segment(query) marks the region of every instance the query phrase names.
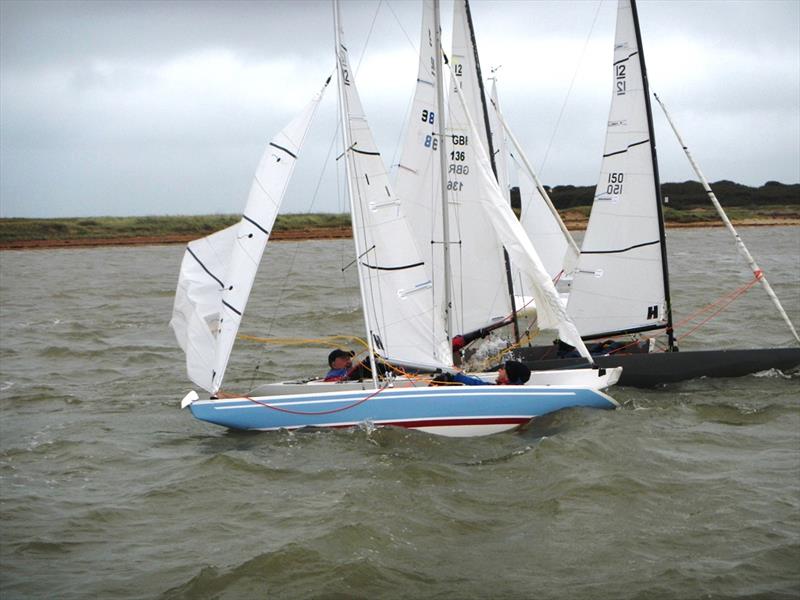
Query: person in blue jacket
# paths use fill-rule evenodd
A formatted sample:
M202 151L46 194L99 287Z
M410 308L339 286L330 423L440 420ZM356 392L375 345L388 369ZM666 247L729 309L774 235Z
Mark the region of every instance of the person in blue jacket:
M340 349L335 349L328 355L328 361L330 369L323 380L327 382L334 381L342 381L348 379L354 370L352 359L354 352Z
M522 363L517 361L509 360L500 366L496 380L495 385L524 385L530 378L531 371L527 366ZM457 383L465 385L494 385L476 377L469 376L462 373L455 373L455 374L437 377L434 381L438 383Z

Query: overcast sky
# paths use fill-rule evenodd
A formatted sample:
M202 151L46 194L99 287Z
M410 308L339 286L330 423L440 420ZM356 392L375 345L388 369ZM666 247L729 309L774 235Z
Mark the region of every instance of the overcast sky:
M263 145L301 109L335 67L329 1L257 2L0 1L0 217L22 217L236 213L242 209ZM666 103L707 177L760 185L769 180L800 182L800 2L794 0L729 1L640 0L639 12L651 87ZM484 72L499 64L500 104L545 184L594 185L598 174L611 92L610 72L616 4L612 1L476 1L471 5ZM394 163L415 81L420 8L416 1L344 1L343 22L360 93L387 166ZM282 212L342 211L331 164L320 175L336 129L336 91L330 86L301 158ZM694 175L657 106L654 110L662 182L690 180ZM444 34L448 40L453 4L443 1Z

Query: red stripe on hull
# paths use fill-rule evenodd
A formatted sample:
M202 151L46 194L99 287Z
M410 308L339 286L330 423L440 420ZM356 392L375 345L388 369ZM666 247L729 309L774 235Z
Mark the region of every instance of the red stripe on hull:
M443 419L418 420L410 421L380 422L379 425L388 426L395 426L407 428L434 427L461 426L500 425L521 425L530 421L534 417L522 418L493 418L465 418Z
M527 423L535 417L512 418L479 418L471 419L467 418L445 419L416 420L412 421L372 422L368 422L378 427L390 426L407 428L462 426L505 425L522 425ZM365 424L367 422L358 422L356 423L329 425L303 425L295 427L282 427L277 429L302 429L306 427L310 428L331 429L344 429L358 427Z

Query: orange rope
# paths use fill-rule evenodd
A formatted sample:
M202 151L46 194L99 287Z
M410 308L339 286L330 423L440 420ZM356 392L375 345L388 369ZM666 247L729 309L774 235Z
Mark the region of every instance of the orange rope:
M722 305L722 310L756 283L758 282L758 279L754 279L741 287L734 290L723 296L711 303L699 309L687 317L683 319L678 323L674 325L674 329L679 328L692 321L697 317L710 310L718 305ZM718 314L718 311L713 314Z
M708 310L715 305L721 305L718 309L699 323L688 332L680 336L676 341L685 339L710 320L719 314L724 310L734 301L746 292L759 281L757 275L755 278L732 293L725 296L697 312L689 318L683 320L681 324ZM728 301L723 303L723 299Z

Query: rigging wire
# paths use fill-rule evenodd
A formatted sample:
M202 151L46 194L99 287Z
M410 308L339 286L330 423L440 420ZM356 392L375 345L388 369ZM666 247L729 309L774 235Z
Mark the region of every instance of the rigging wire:
M726 296L724 296L715 302L705 307L688 318L683 320L679 325L688 322L696 316L698 316L704 312L711 310L714 306L719 305L719 308L699 323L686 333L676 338L676 341L683 340L718 315L737 299L759 282L759 278L755 276L752 280Z
M390 163L390 172L395 166L399 167L403 146L402 141L405 137L406 132L411 121L411 111L413 107L414 94L412 93L409 97L404 116L403 122L406 124L399 133L397 141L395 145L395 152ZM415 56L419 56L419 48L411 39L391 5L391 3L387 0L386 5L396 22L414 52ZM396 179L396 171L395 173L395 181Z
M275 305L275 309L268 323L267 332L271 332L277 319L277 314L288 288L287 284L290 277L294 275L294 265L300 248L298 244L290 258L289 267L280 286L278 300ZM309 214L318 198L323 178L327 169L335 142L339 134L339 124L337 118L337 126L332 138L324 164L319 177L317 183L308 212ZM379 11L383 0L381 0L376 8L364 46L356 68L356 73L360 69L361 63L364 59L369 42L372 35ZM249 387L252 388L258 373L264 354L263 349L253 369ZM337 194L340 194L340 183L337 169ZM343 274L343 281L345 277Z
M387 0L386 5L389 10L392 14L401 30L412 48L417 56L419 53L419 49L409 36L400 20L391 5L391 3Z
M289 278L295 275L294 266L295 262L300 249L300 245L295 245L294 252L291 254L288 268L279 287L279 295L272 314L267 323L267 335L270 335L277 319L278 311L282 304L283 299L288 289L288 284ZM319 196L319 192L329 164L339 130L338 119L337 125L335 130L313 194L309 208L306 214L310 214ZM249 388L252 389L264 356L263 349L254 366L250 381ZM247 339L242 333L236 337ZM269 244L265 250L269 251Z
M599 1L596 10L577 65L571 80L550 139L546 148L545 154L543 158L538 171L540 176L543 174L546 162L559 128L560 124L573 89L574 84L586 54L587 48L597 21L602 4L602 0Z

